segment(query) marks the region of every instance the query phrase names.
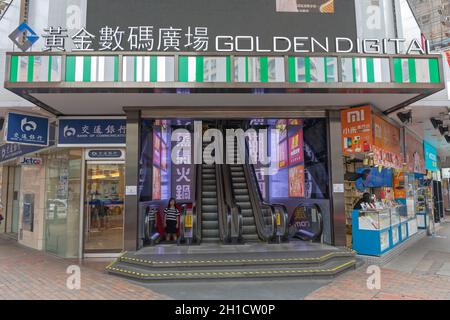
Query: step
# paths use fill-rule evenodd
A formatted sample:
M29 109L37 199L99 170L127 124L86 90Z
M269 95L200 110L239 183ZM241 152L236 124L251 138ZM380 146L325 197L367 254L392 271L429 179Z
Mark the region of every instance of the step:
M248 242L259 242L260 240L257 234L244 234L242 235L245 241Z
M216 184L211 184L213 185L202 185L202 191L216 191L217 189Z
M279 278L328 277L335 276L347 270L355 268L356 264L356 259L333 259L319 266L287 266L283 265L267 266L248 266L230 267L226 268L222 267L213 269L209 268L201 268L193 270L169 270L165 269L155 270L149 269L142 266L132 265L122 262L118 262L107 267L108 273L143 281L174 280L189 280L212 279L238 279Z
M250 198L248 194L244 195L235 195L235 199L237 203L242 203L242 202L246 203L250 203Z
M257 230L255 225L246 225L244 224L242 228L243 235L257 235Z
M219 230L215 229L203 229L202 232L202 238L203 240L207 238L218 238L220 237L219 232Z
M251 211L252 207L251 204L248 202L241 202L237 201L236 204L239 205L242 210L250 209Z
M213 191L202 191L202 198L217 198L217 191L215 190Z
M216 221L218 220L218 216L217 211L203 211L202 214L202 221Z
M233 185L233 192L235 195L236 196L240 195L244 195L248 196L249 192L247 188L235 188Z
M217 220L215 221L202 220L201 225L202 223L202 229L218 229L219 227L219 222Z

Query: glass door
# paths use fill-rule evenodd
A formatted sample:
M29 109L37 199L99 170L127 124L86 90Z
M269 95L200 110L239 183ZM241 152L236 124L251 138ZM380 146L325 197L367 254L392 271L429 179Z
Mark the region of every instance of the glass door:
M13 195L12 217L11 233L16 234L18 233L19 226L20 200L20 193L21 171L21 167L17 165L14 169Z
M84 226L84 253L101 253L120 252L123 248L124 198L125 178L125 166L123 162L87 162L86 168Z

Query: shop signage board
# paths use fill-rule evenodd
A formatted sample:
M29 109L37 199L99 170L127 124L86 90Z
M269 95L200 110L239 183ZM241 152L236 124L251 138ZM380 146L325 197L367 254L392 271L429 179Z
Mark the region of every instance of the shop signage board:
M71 118L60 118L58 128L58 147L79 147L103 145L125 146L126 142L126 120L123 118L110 117L96 118Z
M36 152L42 149L42 147L26 145L12 144L7 143L9 144L7 144L0 146L0 163L11 160L17 157L23 156L23 155L31 153Z
M424 174L426 173L424 156L424 152L423 143L412 134L408 131L405 131L405 141L406 159L405 159L408 168L408 172L415 173Z
M45 117L9 112L6 119L5 140L8 143L15 143L23 145L29 145L45 147L49 145L49 119Z
M425 163L425 167L427 170L434 171L438 171L437 155L437 151L436 148L426 141L424 141L424 145Z
M90 150L86 150L86 154L85 156L86 160L125 160L125 153L123 150L119 149L88 149Z
M370 151L370 148L373 143L372 122L372 111L370 106L364 106L343 110L341 113L342 128L343 150L343 155L351 155L357 153L361 153Z

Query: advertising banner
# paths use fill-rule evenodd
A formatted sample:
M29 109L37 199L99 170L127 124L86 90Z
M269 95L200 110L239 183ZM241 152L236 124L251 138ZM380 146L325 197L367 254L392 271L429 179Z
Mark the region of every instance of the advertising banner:
M59 118L58 135L58 146L80 146L82 147L91 145L126 145L126 120L123 118L111 118L107 119L103 118Z
M371 148L374 153L374 165L382 165L388 167L401 169L403 165L403 157L401 153L400 129L378 116L374 114L374 146Z
M434 171L438 171L437 155L437 151L436 148L429 143L425 141L424 142L424 149L425 163L425 167L427 170Z
M161 164L161 140L159 136L156 132L156 129L153 133L153 164L159 167Z
M154 200L161 200L161 172L159 168L153 167L153 179L152 198Z
M193 191L194 171L191 162L192 140L192 133L174 132L172 139L174 140L172 148L177 148L176 158L174 162L172 162L171 175L171 179L172 193L175 197L177 201L192 201Z
M311 13L315 13L332 14L335 12L334 7L334 0L276 0L277 8L277 12L290 12Z
M365 106L343 110L341 113L343 146L343 154L348 155L370 151L370 147L372 144L373 139L372 132L372 112L370 106Z
M394 193L394 197L397 199L404 199L406 198L405 179L405 173L403 172L398 171L394 171L393 178Z
M408 167L408 172L415 173L425 174L426 173L424 156L424 152L423 143L412 134L405 130L405 145L406 143L405 154L406 158L405 161Z
M304 187L305 180L304 171L304 167L303 165L299 165L291 168L289 168L289 197L304 197L305 195L305 185Z
M274 52L275 49L293 51L296 38L307 36L315 38L319 41L325 43L325 37L329 37L330 50L334 52L335 43L332 39L342 37L357 39L356 17L354 1L342 0L174 0L133 0L131 6L128 1L116 0L88 0L87 5L86 33L79 34L85 44L87 39L93 39L91 46L94 50L149 51L203 51L212 52L221 50L237 51L237 49L253 52L268 50ZM311 47L311 43L306 40L305 47ZM79 40L78 47L82 44Z
M289 165L293 165L295 164L302 163L304 160L303 147L303 129L299 129L293 136L289 137Z
M6 120L5 139L6 143L14 143L26 145L43 146L49 146L49 119L44 117L34 116L16 113L8 113Z
M280 169L283 168L287 167L288 163L288 155L287 157L288 149L287 140L281 141L278 147L278 153L279 167Z

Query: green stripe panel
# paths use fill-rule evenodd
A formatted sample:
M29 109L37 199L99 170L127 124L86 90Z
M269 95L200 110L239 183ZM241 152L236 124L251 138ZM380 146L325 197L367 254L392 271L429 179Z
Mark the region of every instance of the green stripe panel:
M197 56L196 59L196 82L204 82L204 57L202 56Z
M85 56L83 60L83 82L90 82L91 80L91 57L89 56Z
M11 56L10 63L10 81L13 82L17 82L18 80L18 63L19 57L17 56Z
M438 59L429 59L429 67L430 79L430 83L439 83L440 81L440 75L439 68Z
M366 58L367 77L367 81L370 83L371 83L375 82L374 67L374 59L369 57L370 58Z
M51 82L52 80L52 56L50 56L52 55L48 56L48 79L47 77L48 82Z
M114 58L114 82L118 82L119 80L119 58L120 57L116 56Z
M263 82L268 82L268 57L260 57L260 69L261 77L260 81Z
M188 57L186 56L180 56L179 59L179 82L188 82Z
M322 58L324 59L324 82L327 83L328 81L328 72L327 57Z
M415 83L417 82L416 71L415 59L411 58L408 59L408 63L409 77L410 83Z
M231 82L231 60L230 56L227 56L226 59L226 82Z
M295 82L297 81L296 72L296 58L294 57L289 57L288 60L289 79L289 82Z
M403 82L402 63L401 59L399 58L395 58L393 59L394 75L394 82L398 83L402 83Z
M150 59L150 81L153 82L157 82L157 71L158 73L157 64L157 57L155 56L151 56Z
M352 61L352 72L353 82L355 83L357 82L356 69L356 60L353 56Z
M311 67L310 61L310 57L305 57L305 80L307 83L311 82L311 70L310 65Z
M75 82L75 75L76 57L74 56L67 56L66 59L66 82Z
M35 57L33 56L29 56L28 59L27 81L29 82L33 82L34 74L34 63Z

